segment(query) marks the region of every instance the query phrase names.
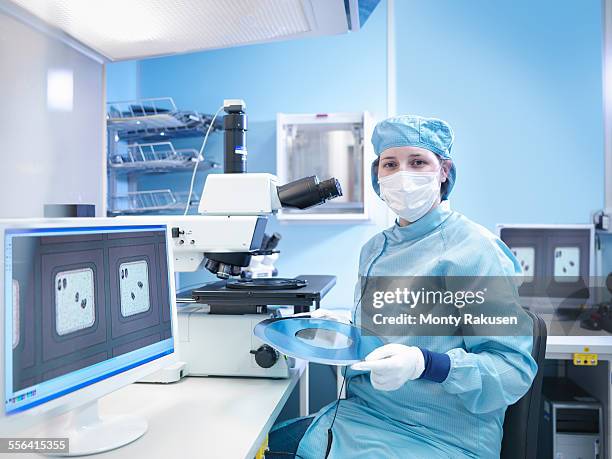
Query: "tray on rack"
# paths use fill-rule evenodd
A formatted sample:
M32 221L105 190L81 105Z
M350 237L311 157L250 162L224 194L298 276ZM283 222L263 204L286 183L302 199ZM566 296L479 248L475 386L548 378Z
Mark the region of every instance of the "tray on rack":
M139 215L159 212L184 211L187 201L188 193L184 192L174 192L168 189L163 190L153 190L129 192L124 195L115 196L110 199L108 212L112 215ZM195 206L199 203L199 197L196 193L192 193L190 207Z
M167 137L184 137L196 135L206 132L212 121L212 116L193 111L182 111L178 110L172 98L152 98L127 101L113 102L107 103L107 125L114 133L114 141L135 139L162 140ZM222 125L219 119L212 130L220 130Z
M126 172L159 172L176 169L192 169L198 160L199 156L199 151L195 149L175 149L171 142L159 142L155 143L134 143L128 146L126 150L123 154L117 154L109 158L109 167L117 172L121 171ZM221 167L219 164L213 161L205 161L201 160L198 168L205 170Z

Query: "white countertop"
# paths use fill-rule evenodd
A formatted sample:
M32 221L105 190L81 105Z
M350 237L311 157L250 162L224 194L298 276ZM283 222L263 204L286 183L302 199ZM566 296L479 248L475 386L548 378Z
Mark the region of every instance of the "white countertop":
M132 443L115 450L89 457L95 458L130 459L189 459L193 458L212 459L253 459L304 370L305 363L298 362L289 379L198 377L188 377L174 384L132 384L100 399L99 403L100 415L128 414L142 416L148 420L148 431L140 438ZM40 456L19 453L21 459Z
M303 368L296 369L290 379L279 380L243 378L188 377L177 383L167 385L153 384L133 384L100 400L100 414L131 413L146 417L150 427L145 435L131 444L95 457L106 458L163 458L252 459L261 445L296 384Z

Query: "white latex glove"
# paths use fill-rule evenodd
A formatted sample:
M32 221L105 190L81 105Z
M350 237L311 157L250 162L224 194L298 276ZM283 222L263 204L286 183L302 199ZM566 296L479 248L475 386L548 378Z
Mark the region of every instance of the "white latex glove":
M378 390L389 391L393 391L398 389L409 380L413 380L419 378L425 369L425 360L422 351L417 347L409 346L393 343L379 347L366 356L366 360L352 365L351 369L358 371L370 371L370 378L372 386Z
M291 317L298 317L309 316L312 318L331 320L347 324L351 324L352 312L348 310L332 310L320 308L313 311L309 312L300 313L292 315Z

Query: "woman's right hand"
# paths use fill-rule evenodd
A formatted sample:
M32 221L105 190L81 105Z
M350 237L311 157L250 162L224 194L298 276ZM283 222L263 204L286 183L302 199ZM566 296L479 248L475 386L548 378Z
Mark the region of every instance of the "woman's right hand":
M322 308L309 312L300 313L292 315L291 317L303 317L308 316L312 318L322 319L327 320L331 320L347 324L352 324L352 312L349 310L337 309L339 310L332 310Z

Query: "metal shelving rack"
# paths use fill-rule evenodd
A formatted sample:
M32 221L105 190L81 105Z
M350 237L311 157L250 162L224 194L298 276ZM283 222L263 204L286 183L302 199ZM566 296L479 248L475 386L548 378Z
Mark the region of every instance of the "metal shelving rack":
M113 156L109 158L109 167L118 173L122 171L128 173L136 171L149 172L163 172L169 170L176 170L191 169L199 159L202 163L199 167L210 168L218 167L217 163L203 160L196 149L175 149L171 142L156 142L154 143L134 143L127 146L126 154Z
M162 212L166 213L174 211L183 211L185 207L188 193L184 192L173 192L167 188L163 190L153 190L129 192L124 195L111 197L109 204L109 214L113 216L131 214L129 215L140 215L158 212ZM199 202L199 197L196 193L192 193L190 208Z
M129 101L111 102L107 104L108 152L108 174L109 182L108 215L140 215L154 213L174 213L182 211L186 206L188 193L174 191L167 189L144 191L137 189L137 180L143 174L191 171L199 160L199 171L219 168L221 164L200 159L198 150L187 148L175 148L171 140L180 138L203 137L208 129L213 117L193 111L184 111L178 110L172 98L150 98ZM190 206L198 206L199 197L193 194ZM216 121L211 132L222 130L222 124ZM119 182L126 182L125 191L120 191Z

